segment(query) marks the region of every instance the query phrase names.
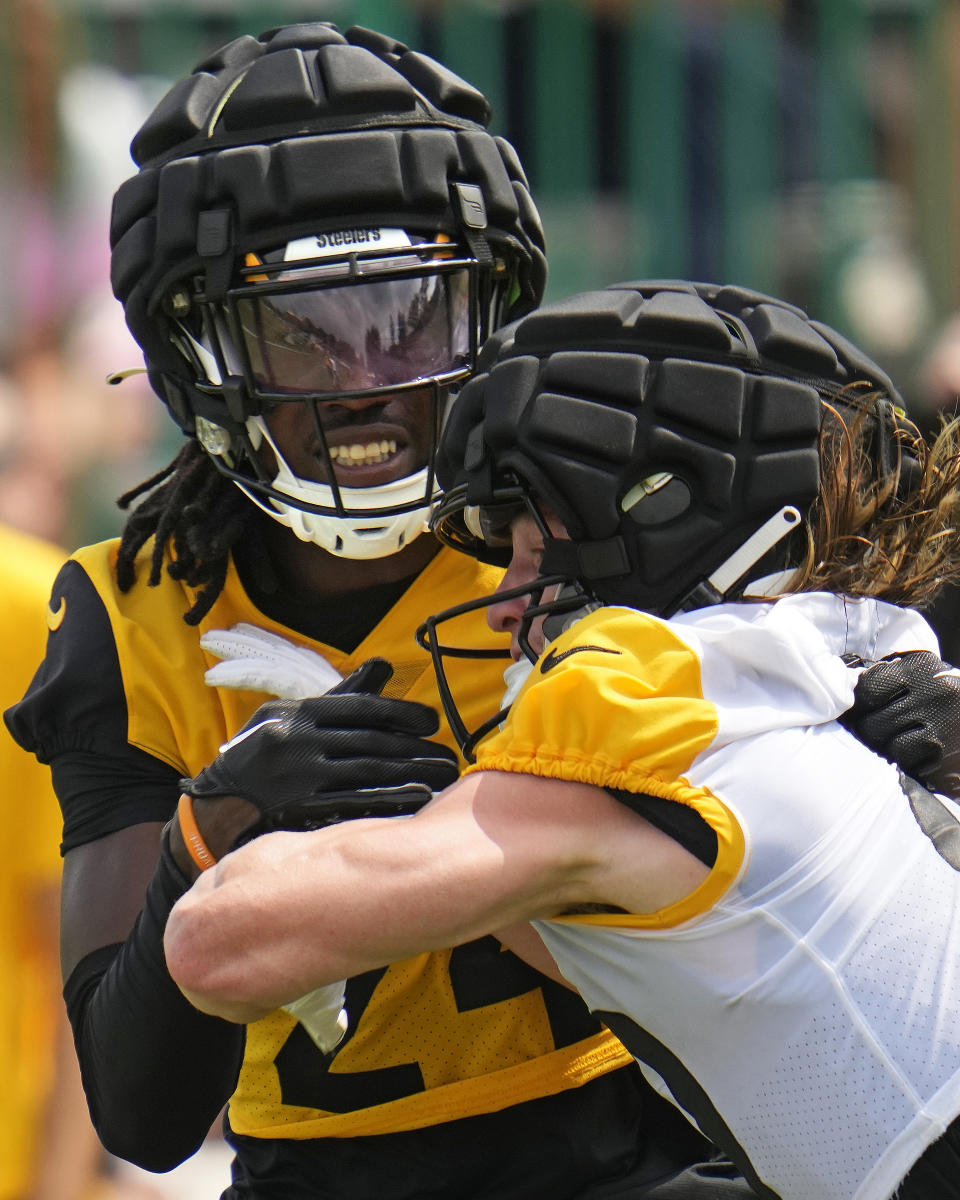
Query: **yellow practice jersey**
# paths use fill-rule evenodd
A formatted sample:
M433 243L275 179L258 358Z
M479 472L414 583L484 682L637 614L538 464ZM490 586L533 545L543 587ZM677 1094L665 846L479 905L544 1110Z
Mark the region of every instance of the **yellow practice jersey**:
M56 902L60 873L60 814L50 781L50 770L17 746L4 726L0 728L0 775L3 781L4 868L0 875L0 1076L5 1082L0 1094L0 1200L14 1200L26 1194L43 1131L41 1125L43 1108L52 1080L55 1020L61 1004L56 939ZM47 632L44 614L50 589L65 554L48 543L0 525L0 591L2 595L0 643L0 697L3 708L21 697L41 659Z
M228 1115L235 1132L262 1138L306 1139L392 1133L488 1112L578 1086L632 1061L622 1047L568 990L544 980L489 937L449 951L427 954L348 981L346 1003L351 1027L335 1053L323 1056L294 1017L281 1010L248 1027L244 1061ZM79 746L76 724L89 724L89 745L110 737L187 777L197 773L268 697L264 693L212 688L203 675L217 660L199 646L203 632L250 623L314 650L344 675L374 655L388 659L395 669L386 692L440 708L430 656L415 643L414 630L432 612L494 590L499 573L448 550L442 549L351 654L306 638L271 620L253 607L232 562L221 595L197 628L182 620L197 593L164 572L157 588L146 586L152 542L140 553L137 584L124 595L117 590L114 567L118 542L112 541L81 550L59 578L51 609L51 662L59 638L89 661L86 706L70 723ZM468 717L477 721L498 710L505 658L456 663L453 681ZM95 837L138 820L168 818L179 791L166 785L144 809L130 808L132 788L117 789L112 813L97 816ZM467 646L501 646L480 614L464 616L450 637ZM46 736L50 756L66 744L51 720ZM450 731L443 724L439 738L452 746Z

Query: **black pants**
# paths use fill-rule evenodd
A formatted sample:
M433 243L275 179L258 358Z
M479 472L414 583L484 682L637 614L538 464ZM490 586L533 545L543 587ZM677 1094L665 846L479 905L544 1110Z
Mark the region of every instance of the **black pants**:
M620 1190L605 1188L589 1188L577 1200L756 1200L756 1194L730 1162L719 1157L689 1167L653 1183L640 1184L625 1180Z
M635 1200L748 1200L756 1194L730 1163L719 1158L694 1165L659 1182L639 1185L629 1180L623 1184L624 1191L588 1190L582 1194L582 1200ZM929 1146L904 1179L891 1200L960 1200L960 1118L956 1118L940 1138Z
M956 1118L940 1138L929 1147L911 1169L896 1192L896 1200L955 1200L960 1197L960 1118Z

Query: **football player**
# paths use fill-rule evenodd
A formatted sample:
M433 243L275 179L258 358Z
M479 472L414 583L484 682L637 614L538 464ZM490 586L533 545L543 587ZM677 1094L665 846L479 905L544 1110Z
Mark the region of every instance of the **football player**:
M473 762L461 779L407 820L346 822L331 829L260 837L205 873L172 911L165 944L173 975L200 1008L242 1021L335 978L494 932L546 971L557 967L668 1093L736 1162L759 1196L812 1200L939 1200L960 1195L960 998L956 985L960 891L960 806L920 785L843 728L862 666L880 657L937 654L934 633L913 608L960 575L960 424L948 425L929 449L904 416L890 380L857 348L795 307L742 289L664 282L617 285L532 312L493 338L455 404L443 438L436 528L444 542L507 569L499 591L484 601L493 631L508 634L523 676L486 737L470 734L452 677L442 689L450 718ZM312 802L345 788L336 747L350 741L355 713L328 696L325 709L278 705L261 711L240 741L185 787L198 798L243 792L261 810L282 799L272 753L311 758ZM457 606L422 631L439 660L468 651L446 624L480 608Z
M172 88L132 141L139 170L116 194L112 221L113 283L158 395L188 439L170 466L124 499L134 506L120 538L78 551L53 587L48 652L28 694L7 717L15 738L51 766L64 815L62 945L65 991L92 1116L109 1150L153 1171L166 1171L193 1153L228 1100L227 1137L237 1153L229 1197L562 1197L604 1195L675 1175L713 1149L646 1086L624 1047L578 999L487 937L410 958L300 997L244 1028L196 1012L169 977L161 943L168 912L199 870L188 851L203 843L219 856L259 818L247 803L203 803L175 817L181 782L209 763L268 695L322 693L372 655L391 661L390 693L440 710L430 662L413 633L437 606L492 589L499 573L441 547L427 526L437 489L434 448L450 395L470 373L483 338L539 301L546 277L541 226L513 148L489 132L485 97L437 62L371 30L320 23L287 26L225 45ZM433 719L406 727L388 698L365 764L377 812L401 812L457 776L452 736ZM497 703L502 664L495 657L460 672L477 716ZM466 620L464 636L502 654L508 644L478 617Z

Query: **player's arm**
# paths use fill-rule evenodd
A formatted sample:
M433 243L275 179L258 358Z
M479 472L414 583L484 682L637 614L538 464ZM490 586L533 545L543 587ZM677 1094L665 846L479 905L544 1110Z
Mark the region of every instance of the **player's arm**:
M67 616L49 640L46 656L25 698L5 715L17 742L52 766L54 783L63 813L64 866L61 911L61 958L67 1004L90 1113L100 1138L109 1151L149 1169L168 1170L197 1150L234 1086L242 1052L242 1030L197 1012L170 979L163 956L162 931L170 908L191 882L161 850L161 832L179 796L179 773L170 766L128 744L125 695L108 617L91 581L76 561L67 564L54 586L54 602Z
M960 800L960 670L927 651L909 651L891 654L873 664L864 664L858 659L851 664L856 668L864 667L857 681L853 705L839 720L869 747L933 790Z
M400 821L367 820L316 832L274 834L243 847L201 878L172 911L164 943L171 974L197 1006L232 1020L248 1020L317 986L425 951L465 942L522 921L556 915L584 902L599 902L647 913L685 896L705 878L708 869L670 839L597 787L516 774L482 772L464 777L415 816Z

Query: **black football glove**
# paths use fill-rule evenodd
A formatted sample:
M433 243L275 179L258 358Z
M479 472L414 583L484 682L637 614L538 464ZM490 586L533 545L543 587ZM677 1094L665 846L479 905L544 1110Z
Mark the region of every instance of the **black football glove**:
M840 722L872 750L900 766L905 773L931 789L960 800L960 671L928 651L910 651L890 655L868 666L860 675L855 690L853 706L839 718ZM858 659L851 665L863 665Z
M181 780L182 791L199 800L238 795L255 806L262 816L238 838L237 845L272 829L309 830L359 817L404 815L415 811L458 777L458 764L452 750L426 739L439 729L438 715L426 705L379 695L393 670L384 659L370 659L326 695L299 700L275 700L265 703L221 750L217 758L194 778Z

